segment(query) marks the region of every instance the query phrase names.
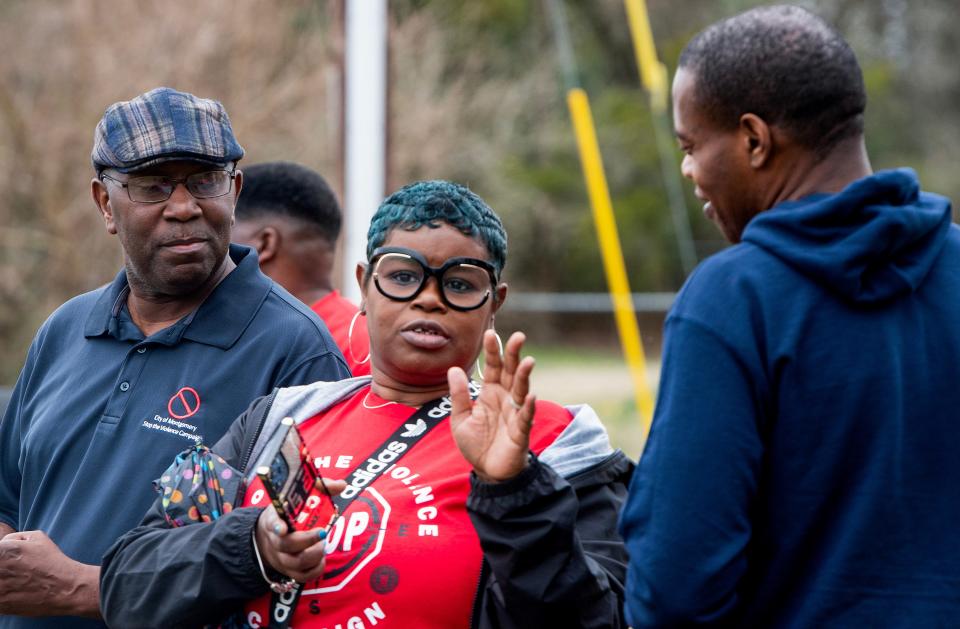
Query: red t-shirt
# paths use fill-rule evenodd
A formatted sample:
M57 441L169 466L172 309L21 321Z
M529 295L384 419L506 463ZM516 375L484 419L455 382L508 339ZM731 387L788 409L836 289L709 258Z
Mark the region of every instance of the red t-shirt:
M353 375L370 375L370 361L366 360L362 365L358 360L363 360L369 356L369 340L365 317L359 317L354 327L351 345L348 334L351 321L359 309L356 305L341 296L335 289L312 304L311 308L326 324L334 341L340 349Z
M330 629L360 626L394 627L403 629L468 627L479 578L482 555L478 537L466 511L471 466L462 458L445 420L433 429L361 493L338 520L327 540L326 570L322 579L306 584L290 626ZM342 479L377 448L414 412L414 408L382 400L367 388L300 425L300 430L320 472L328 478ZM550 402L538 402L530 445L537 454L551 444L573 418L566 409ZM248 604L243 614L250 626L267 626L270 594ZM244 506L264 506L269 503L258 480L250 485Z

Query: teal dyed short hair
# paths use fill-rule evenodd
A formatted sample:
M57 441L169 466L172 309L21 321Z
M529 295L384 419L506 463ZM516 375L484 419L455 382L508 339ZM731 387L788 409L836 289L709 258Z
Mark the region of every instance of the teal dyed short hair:
M477 195L464 186L443 180L413 182L403 187L384 200L371 219L366 252L368 261L375 249L383 245L390 231L397 228L413 231L425 225L437 229L443 222L450 225L466 235L477 239L485 245L491 257L498 279L506 261L507 236L500 219L492 209Z

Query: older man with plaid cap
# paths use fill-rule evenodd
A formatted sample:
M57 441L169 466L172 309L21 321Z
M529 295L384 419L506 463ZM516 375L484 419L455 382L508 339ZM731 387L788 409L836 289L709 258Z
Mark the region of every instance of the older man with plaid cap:
M48 318L35 337L0 429L0 628L24 626L103 626L99 619L99 564L103 551L121 534L137 524L153 500L147 488L176 453L199 443L213 443L253 399L277 387L344 378L350 373L320 318L261 273L253 250L230 244L235 202L243 182L237 163L243 155L222 104L165 87L110 106L95 130L92 194L109 233L118 236L126 264L111 284L69 300Z

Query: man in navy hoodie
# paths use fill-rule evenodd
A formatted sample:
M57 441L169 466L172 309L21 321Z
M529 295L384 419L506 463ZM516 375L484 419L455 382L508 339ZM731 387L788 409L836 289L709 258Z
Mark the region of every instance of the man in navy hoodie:
M820 627L955 626L960 620L960 289L960 230L952 226L949 200L920 190L915 172L906 169L872 173L863 138L864 88L860 69L848 43L815 15L793 6L755 9L708 27L686 46L673 85L676 134L683 150L682 173L693 181L705 213L734 245L704 262L687 281L668 317L659 399L651 433L620 522L631 556L627 587L627 616L636 627L704 625Z

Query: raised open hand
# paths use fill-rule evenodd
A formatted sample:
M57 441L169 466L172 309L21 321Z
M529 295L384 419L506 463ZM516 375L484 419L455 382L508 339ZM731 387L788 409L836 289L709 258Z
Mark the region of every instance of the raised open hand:
M529 392L529 377L535 363L533 357L519 358L525 338L524 333L516 332L508 339L502 358L494 331L486 330L483 341L485 360L482 390L475 403L470 400L467 374L460 367L453 367L447 372L452 406L450 418L451 431L459 449L479 477L488 482L501 482L517 476L528 465L529 437L534 415L535 396Z

